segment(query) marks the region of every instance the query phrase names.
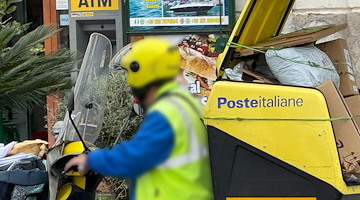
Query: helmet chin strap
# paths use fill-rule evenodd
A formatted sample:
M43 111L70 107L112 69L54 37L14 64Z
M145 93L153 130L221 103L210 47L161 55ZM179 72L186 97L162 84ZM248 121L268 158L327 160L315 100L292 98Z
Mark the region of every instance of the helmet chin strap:
M146 107L144 101L145 103L145 99L149 90L148 86L143 88L137 89L136 88L132 88L132 91L133 95L135 98L138 104L145 110L146 110Z

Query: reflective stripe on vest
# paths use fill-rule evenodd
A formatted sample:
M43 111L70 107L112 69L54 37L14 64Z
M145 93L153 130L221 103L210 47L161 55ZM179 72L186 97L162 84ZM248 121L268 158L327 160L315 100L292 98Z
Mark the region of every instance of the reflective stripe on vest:
M196 131L194 126L193 125L190 120L190 117L182 106L175 99L171 97L165 99L167 100L167 101L175 106L180 113L182 118L183 118L187 129L187 133L189 134L188 140L189 138L190 149L188 153L174 157L171 157L158 166L161 169L169 169L183 166L190 163L198 160L208 155L208 151L207 146L201 147L201 146L196 135Z

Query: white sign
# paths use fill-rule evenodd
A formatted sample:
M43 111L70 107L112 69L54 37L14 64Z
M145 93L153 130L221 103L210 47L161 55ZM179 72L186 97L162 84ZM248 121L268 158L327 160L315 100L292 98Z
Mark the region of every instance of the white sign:
M68 0L56 0L56 10L68 10Z
M60 14L59 21L60 19L60 26L69 26L69 14Z

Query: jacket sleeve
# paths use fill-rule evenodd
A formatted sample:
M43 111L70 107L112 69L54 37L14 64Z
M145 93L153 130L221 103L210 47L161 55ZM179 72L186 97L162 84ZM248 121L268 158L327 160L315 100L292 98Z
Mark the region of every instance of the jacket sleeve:
M112 150L108 149L102 149L96 150L88 154L87 158L87 162L90 168L96 172L104 176L112 176L135 179L144 173L160 164L168 158L174 146L174 132L170 124L164 116L159 111L153 111L146 116L138 131L135 135L132 140L123 142L115 146Z

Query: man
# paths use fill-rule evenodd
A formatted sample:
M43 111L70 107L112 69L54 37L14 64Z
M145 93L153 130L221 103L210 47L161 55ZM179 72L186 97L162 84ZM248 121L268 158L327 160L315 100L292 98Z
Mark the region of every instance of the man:
M132 140L124 142L116 146L112 150L106 149L95 150L87 155L81 155L72 159L66 164L65 172L73 166L79 166L81 173L86 174L90 169L104 176L112 176L128 178L134 181L134 186L130 199L145 200L206 200L213 199L209 161L206 131L201 119L201 106L190 94L180 89L174 78L179 74L180 66L180 55L177 47L165 41L155 38L147 38L133 44L127 52L121 51L113 58L113 65L119 65L128 71L127 83L131 86L134 95L147 111L142 124Z

